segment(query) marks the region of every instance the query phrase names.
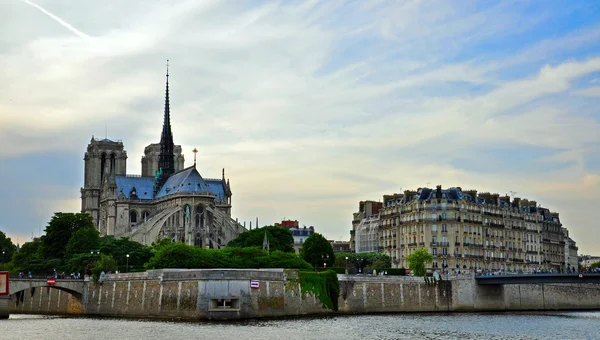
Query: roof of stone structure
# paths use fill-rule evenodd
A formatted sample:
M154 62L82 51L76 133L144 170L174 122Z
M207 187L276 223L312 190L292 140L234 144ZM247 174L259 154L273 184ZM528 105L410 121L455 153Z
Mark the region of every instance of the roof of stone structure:
M153 199L153 193L154 177L124 176L115 176L116 183L117 187L117 195L122 197L129 198L134 188L139 199Z
M177 193L187 192L191 193L194 192L198 193L203 192L211 192L210 188L198 172L194 167L190 167L171 175L155 197L158 198Z

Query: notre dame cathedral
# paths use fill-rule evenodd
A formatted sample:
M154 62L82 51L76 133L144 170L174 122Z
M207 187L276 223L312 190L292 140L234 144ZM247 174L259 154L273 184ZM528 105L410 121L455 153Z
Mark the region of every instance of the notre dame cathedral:
M155 241L164 238L193 245L212 248L221 248L246 229L231 217L231 190L229 180L225 178L224 170L220 179L203 178L196 169L195 159L193 166L185 168L181 146L174 145L170 121L169 84L169 76L167 71L164 118L160 143L148 145L143 152L141 175L126 175L127 154L121 141L92 138L85 154L84 186L81 190L82 211L91 214L101 236L110 235L117 237L126 237L144 244L150 244Z

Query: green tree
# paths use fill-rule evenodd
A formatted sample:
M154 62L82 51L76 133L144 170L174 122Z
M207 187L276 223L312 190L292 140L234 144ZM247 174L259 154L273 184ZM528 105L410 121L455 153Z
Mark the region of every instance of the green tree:
M294 252L293 243L293 235L288 229L275 226L265 226L265 227L253 229L242 233L235 239L229 242L227 246L232 247L244 248L249 247L258 247L262 248L265 235L265 231L269 242L269 249L272 251Z
M101 254L99 259L92 270L93 279L96 283L102 271L106 273L115 271L119 268L117 262L112 256L108 255Z
M99 248L101 254L109 255L113 257L117 262L121 271L126 270L126 265L129 264L129 270L134 269L142 269L144 265L153 255L152 248L124 237L122 238L116 238L112 236L106 236L101 238ZM129 255L128 261L127 259L127 255Z
M423 248L420 248L415 250L412 254L409 254L406 258L409 267L412 271L415 276L425 276L426 272L426 264L431 263L433 259L433 256L427 252L427 250Z
M75 255L78 254L89 254L91 250L99 249L100 239L99 233L95 227L85 227L78 230L72 235L67 244L66 249L66 262Z
M315 267L321 267L325 262L329 267L334 263L335 259L332 246L328 240L325 237L318 233L314 233L305 240L302 246L302 251L300 255L305 261L311 264Z
M12 259L13 266L15 271L22 271L26 272L31 271L35 273L38 273L46 270L46 266L43 260L40 255L41 241L33 241L31 242L27 242L22 245L19 250L13 254Z
M375 264L376 264L379 269L391 268L391 257L383 253L357 253L342 252L338 253L335 253L335 267L345 268L347 263L348 268L369 268ZM347 256L348 260L345 260Z
M591 264L590 268L593 270L594 270L598 267L600 267L600 261L596 262L595 262Z
M14 252L16 251L16 248L9 237L7 237L5 233L1 231L0 232L0 263L6 263L10 262Z
M47 260L52 259L64 259L67 245L73 234L82 228L94 228L92 217L86 213L61 213L59 212L54 215L48 224L45 230L45 234L41 238L41 254L43 258Z

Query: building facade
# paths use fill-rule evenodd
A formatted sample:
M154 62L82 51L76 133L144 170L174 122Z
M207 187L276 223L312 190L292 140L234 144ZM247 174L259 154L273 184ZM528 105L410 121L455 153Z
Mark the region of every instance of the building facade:
M221 178L210 179L202 177L197 170L195 158L193 166L185 168L181 146L173 143L170 118L169 85L167 72L163 126L160 143L151 144L145 148L142 160L142 175L128 175L126 171L127 154L121 141L115 141L108 139L91 139L84 157L84 185L81 189L82 211L91 214L101 236L112 235L119 237L127 237L144 244L149 244L163 238L167 238L192 245L214 248L221 248L246 229L231 217L231 187L223 169Z
M315 227L311 226L307 228L306 226L300 227L298 220L284 220L280 223L275 223L275 226L288 229L292 234L294 241L294 250L296 254L300 254L303 245L307 238L313 234L314 234L314 228Z
M479 193L475 190L463 190L459 187L444 189L438 185L435 189L421 188L415 191L406 190L403 194L384 195L381 209L371 209L369 216L361 201L361 210L353 215L352 248L355 252L382 251L390 256L394 267L408 267L406 257L419 248L426 248L433 256L432 268L459 269L518 272L547 271L562 272L566 270L565 250L566 242L558 214L540 206L534 201L495 194Z

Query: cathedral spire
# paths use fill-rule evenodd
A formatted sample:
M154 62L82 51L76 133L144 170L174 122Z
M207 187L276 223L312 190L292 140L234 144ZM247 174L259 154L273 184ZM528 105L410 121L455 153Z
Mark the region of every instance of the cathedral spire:
M160 143L159 166L159 170L162 170L162 176L160 186L165 182L167 178L175 172L174 151L174 146L172 133L171 129L170 118L169 84L169 79L168 60L167 61L166 84L165 97L164 118Z

